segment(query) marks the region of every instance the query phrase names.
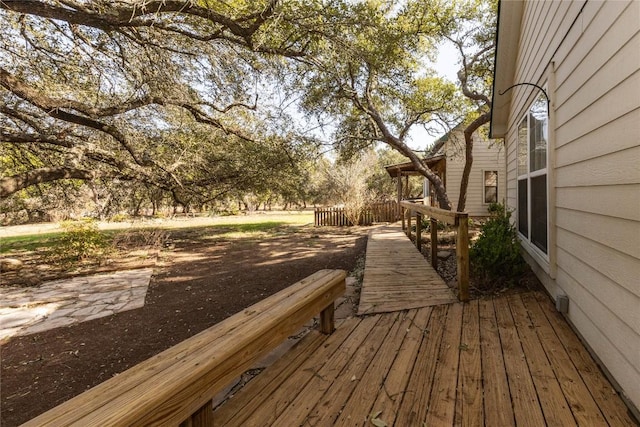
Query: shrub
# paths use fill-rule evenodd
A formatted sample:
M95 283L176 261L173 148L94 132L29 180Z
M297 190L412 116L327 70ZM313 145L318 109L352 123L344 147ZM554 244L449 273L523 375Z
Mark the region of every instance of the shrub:
M144 248L161 249L167 241L169 234L167 231L159 228L150 228L144 229L128 230L115 235L112 240L112 245L114 248L127 250L137 248Z
M110 243L104 234L98 228L97 222L92 219L81 219L83 220L65 221L61 223L63 234L55 250L55 255L58 260L64 262L72 262L81 261L91 257L99 258L105 253Z
M114 222L123 222L128 221L132 218L127 214L122 213L118 213L110 217L109 220L109 221Z
M515 226L510 223L511 212L502 204L492 204L489 209L491 215L481 228L480 236L470 249L470 258L472 267L479 280L485 284L490 282L495 285L512 283L525 271L525 263L520 252L520 247Z

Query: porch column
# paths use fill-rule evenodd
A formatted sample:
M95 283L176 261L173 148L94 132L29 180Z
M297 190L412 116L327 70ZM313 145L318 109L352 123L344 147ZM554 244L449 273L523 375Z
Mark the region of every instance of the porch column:
M403 218L402 213L402 208L400 204L402 200L402 177L400 171L398 171L397 180L397 219Z

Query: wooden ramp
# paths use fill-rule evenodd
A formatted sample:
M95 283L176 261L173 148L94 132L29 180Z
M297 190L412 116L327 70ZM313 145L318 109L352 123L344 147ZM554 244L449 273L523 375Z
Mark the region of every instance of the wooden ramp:
M372 231L369 236L366 253L365 270L358 311L358 315L389 312L451 303L458 301L453 292L402 231L399 225L389 225Z
M537 291L463 303L457 303L347 319L328 337L313 331L281 358L250 382L238 393L214 412L214 425L239 426L441 426L468 425L492 427L497 426L635 426L624 404L576 336L545 294Z

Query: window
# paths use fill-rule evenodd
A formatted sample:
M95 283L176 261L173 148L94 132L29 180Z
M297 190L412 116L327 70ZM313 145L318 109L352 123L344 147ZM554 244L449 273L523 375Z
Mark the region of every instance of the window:
M484 185L483 183L484 191L484 203L486 204L497 203L498 199L498 175L497 171L484 171Z
M541 93L533 103L518 127L517 162L518 183L517 187L518 225L518 231L524 239L530 242L543 252L547 254L547 236L548 232L547 215L547 157L548 135L548 107L546 99Z

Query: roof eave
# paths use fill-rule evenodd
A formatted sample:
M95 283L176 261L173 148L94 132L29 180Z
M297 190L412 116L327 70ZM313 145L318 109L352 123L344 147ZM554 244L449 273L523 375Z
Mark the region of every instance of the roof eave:
M520 31L524 1L500 1L498 8L498 19L496 35L496 49L494 63L494 74L493 85L491 118L489 134L489 138L500 138L505 136L508 130L509 114L512 96L511 90L500 96L501 92L513 85L519 45Z

